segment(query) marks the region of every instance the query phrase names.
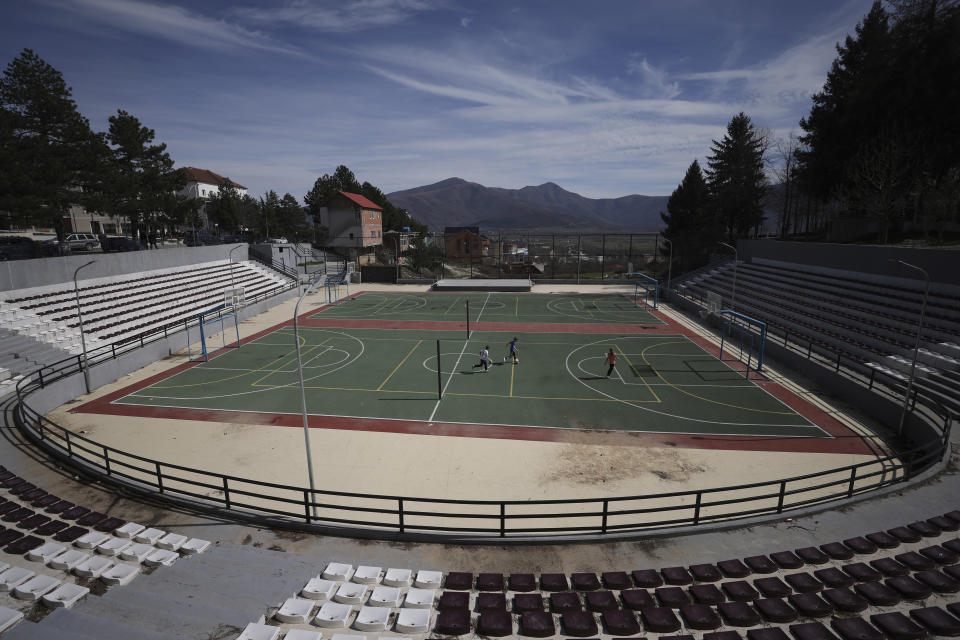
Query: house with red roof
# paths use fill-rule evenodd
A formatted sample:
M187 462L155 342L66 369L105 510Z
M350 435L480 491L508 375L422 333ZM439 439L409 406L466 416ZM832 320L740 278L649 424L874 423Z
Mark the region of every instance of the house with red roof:
M202 227L209 227L210 225L207 213L207 205L210 201L219 191L222 184L228 184L234 187L241 199L247 192L247 187L207 169L203 169L192 167L183 167L187 182L183 189L175 192L179 195L203 201L203 205L199 211Z
M381 245L383 236L382 227L382 208L364 196L358 194L340 191L329 199L326 207L321 208L319 224L323 229L325 237L324 244L329 247L338 248L361 248Z

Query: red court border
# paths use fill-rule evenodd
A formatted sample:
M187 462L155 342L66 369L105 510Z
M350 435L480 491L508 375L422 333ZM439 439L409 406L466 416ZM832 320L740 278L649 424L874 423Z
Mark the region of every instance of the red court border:
M638 446L672 446L697 449L876 455L880 452L865 438L854 432L829 414L777 383L759 374L750 374L753 381L799 414L830 434L832 438L658 433L492 425L308 415L309 428L427 435L591 444ZM302 415L292 414L111 404L116 400L173 376L201 363L189 361L71 409L70 413L98 414L148 418L211 421L270 426L303 427ZM650 311L665 324L649 325L471 322L471 329L475 331L605 334L646 334L683 335L714 356L719 356L719 348L705 338L658 312ZM317 309L310 310L298 316L298 325L312 327L453 330L467 331L465 321L414 322L393 320L358 320L310 317L332 306L325 305ZM241 341L251 341L293 324L291 319L258 332ZM746 366L738 361L726 360L728 365L742 373ZM227 351L222 349L210 354L214 358ZM531 295L524 292L515 295Z

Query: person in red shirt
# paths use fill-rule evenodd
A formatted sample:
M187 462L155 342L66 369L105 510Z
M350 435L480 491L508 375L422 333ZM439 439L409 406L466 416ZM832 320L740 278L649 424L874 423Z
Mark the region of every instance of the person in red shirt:
M606 362L608 365L608 369L605 377L609 378L614 369L617 359L617 355L611 347L606 355Z

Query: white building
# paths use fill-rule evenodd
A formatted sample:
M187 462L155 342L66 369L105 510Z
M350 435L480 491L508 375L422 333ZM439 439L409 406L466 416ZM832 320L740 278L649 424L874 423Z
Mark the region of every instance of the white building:
M247 188L242 185L209 170L185 166L184 171L186 175L187 182L185 187L177 192L177 195L203 200L204 205L200 212L204 226L208 226L208 220L206 210L206 204L219 190L221 184L227 183L233 186L241 198L247 194Z

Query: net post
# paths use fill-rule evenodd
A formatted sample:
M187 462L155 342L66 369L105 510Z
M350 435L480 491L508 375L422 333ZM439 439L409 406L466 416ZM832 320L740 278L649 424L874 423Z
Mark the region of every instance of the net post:
M442 399L442 378L440 361L440 341L438 338L436 342L437 350L437 372L438 394L438 400Z
M466 338L469 339L470 335L470 317L469 300L466 300Z

